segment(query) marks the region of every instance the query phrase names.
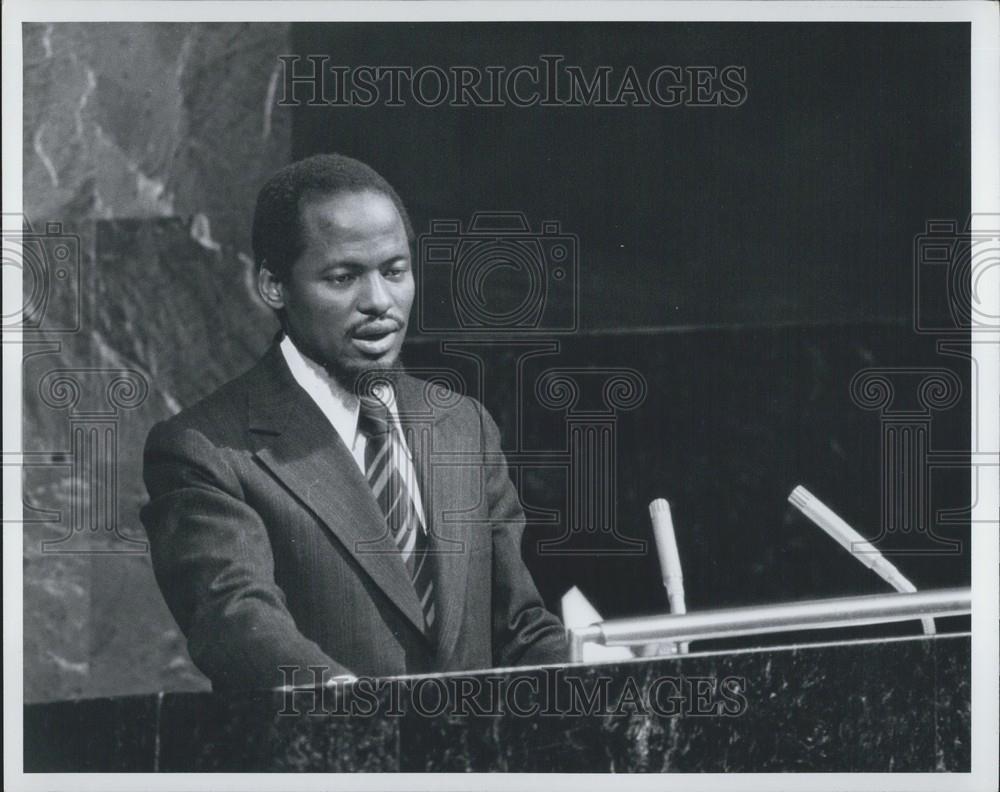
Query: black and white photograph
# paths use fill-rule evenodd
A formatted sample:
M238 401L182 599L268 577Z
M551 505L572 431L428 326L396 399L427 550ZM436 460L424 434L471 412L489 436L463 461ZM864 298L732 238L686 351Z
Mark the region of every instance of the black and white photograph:
M613 783L636 789L997 789L1000 412L1000 26L995 2L830 3L194 2L5 3L3 9L4 745L6 789L569 789Z

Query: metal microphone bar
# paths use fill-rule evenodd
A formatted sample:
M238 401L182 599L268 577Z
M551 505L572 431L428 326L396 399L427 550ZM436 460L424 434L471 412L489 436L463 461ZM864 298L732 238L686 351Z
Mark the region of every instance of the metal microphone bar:
M569 630L572 662L582 662L583 645L593 643L608 646L628 646L671 641L723 638L811 629L827 629L911 620L920 618L964 615L971 613L971 588L950 588L912 593L896 593L722 609L676 615L661 615L604 621L584 628Z

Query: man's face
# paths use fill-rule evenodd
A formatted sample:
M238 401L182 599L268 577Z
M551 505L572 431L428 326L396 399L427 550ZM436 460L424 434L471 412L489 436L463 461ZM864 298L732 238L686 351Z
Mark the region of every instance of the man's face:
M414 296L410 249L403 222L392 201L381 193L368 191L304 197L300 205L304 250L284 282L270 284L277 287L276 300L266 298L273 308L285 308L287 332L302 352L325 367L345 387L351 387L358 376L365 371L392 367L399 357ZM262 293L268 286L262 282Z

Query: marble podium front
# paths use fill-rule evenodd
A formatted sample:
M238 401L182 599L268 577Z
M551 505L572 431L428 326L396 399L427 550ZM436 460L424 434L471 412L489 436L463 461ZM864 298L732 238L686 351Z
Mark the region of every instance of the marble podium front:
M601 665L493 670L469 674L364 681L350 691L255 692L237 696L185 693L58 702L26 706L24 723L25 771L240 772L282 771L649 772L969 771L970 767L970 638L965 634L703 653Z

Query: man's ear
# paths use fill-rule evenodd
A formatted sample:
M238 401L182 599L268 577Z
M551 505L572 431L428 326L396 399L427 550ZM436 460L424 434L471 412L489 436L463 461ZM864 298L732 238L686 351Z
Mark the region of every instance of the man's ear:
M282 310L285 306L283 287L282 283L274 274L270 269L265 266L261 266L258 271L257 284L258 293L265 304L274 310Z

